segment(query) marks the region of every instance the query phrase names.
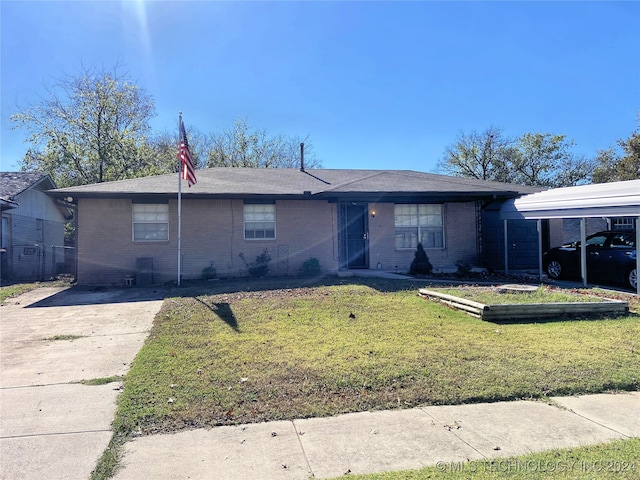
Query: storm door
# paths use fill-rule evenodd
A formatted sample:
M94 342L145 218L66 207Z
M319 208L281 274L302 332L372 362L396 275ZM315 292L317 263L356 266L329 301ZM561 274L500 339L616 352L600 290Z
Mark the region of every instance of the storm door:
M368 205L365 203L348 202L340 205L341 244L342 248L341 257L341 265L349 269L362 269L369 268L368 249Z

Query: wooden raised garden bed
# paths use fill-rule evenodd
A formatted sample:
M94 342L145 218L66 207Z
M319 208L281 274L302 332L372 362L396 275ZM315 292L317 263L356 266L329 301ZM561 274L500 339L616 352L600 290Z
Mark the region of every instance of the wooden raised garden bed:
M619 300L582 301L570 302L528 303L506 303L486 304L448 294L426 289L419 289L419 295L426 298L435 298L447 305L462 310L471 315L486 321L499 321L576 316L623 315L628 314L629 310L628 302ZM513 291L513 289L506 289L506 291Z

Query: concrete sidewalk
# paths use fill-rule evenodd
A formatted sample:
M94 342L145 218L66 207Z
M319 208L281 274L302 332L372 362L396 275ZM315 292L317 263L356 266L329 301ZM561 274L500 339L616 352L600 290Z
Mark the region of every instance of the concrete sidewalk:
M262 480L324 478L339 477L347 473L356 474L421 468L430 465L448 465L469 460L494 459L552 449L583 446L632 437L640 437L640 392L553 398L551 403L522 401L454 406L435 406L393 411L363 412L327 418L317 418L195 430L170 434L141 437L127 443L123 467L116 476L116 480L137 480L142 478L171 479Z

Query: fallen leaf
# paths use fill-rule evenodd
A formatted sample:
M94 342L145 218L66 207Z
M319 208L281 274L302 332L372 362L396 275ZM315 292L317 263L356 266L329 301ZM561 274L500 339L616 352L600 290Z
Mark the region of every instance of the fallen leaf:
M461 425L457 422L459 421L454 421L454 422L450 424L444 425L444 427L450 431L456 429L460 429L461 427Z

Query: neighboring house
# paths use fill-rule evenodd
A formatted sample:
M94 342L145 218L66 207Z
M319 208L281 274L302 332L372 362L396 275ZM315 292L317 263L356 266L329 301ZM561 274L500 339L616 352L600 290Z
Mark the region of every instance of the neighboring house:
M499 229L483 227L483 210L487 204L541 190L536 188L410 171L384 170L335 170L212 168L197 171L197 183L189 189L183 181L181 217L181 251L182 279L201 279L203 269L212 265L221 277L248 275L242 256L250 262L266 250L271 258L270 275L297 275L303 262L313 257L318 260L324 272L354 269L380 269L407 273L419 240L423 245L436 271L455 270L457 262L479 266L484 264L483 244L494 238L502 239ZM177 279L178 208L177 204L178 176L173 174L52 190L49 194L58 198L72 197L77 206L78 282L82 284L122 285L136 277L139 284L173 281Z
M42 173L0 172L0 206L2 221L0 233L1 239L1 268L0 275L3 280L25 281L36 281L50 278L65 268L64 224L72 217L72 211L44 192L56 187L48 175Z

